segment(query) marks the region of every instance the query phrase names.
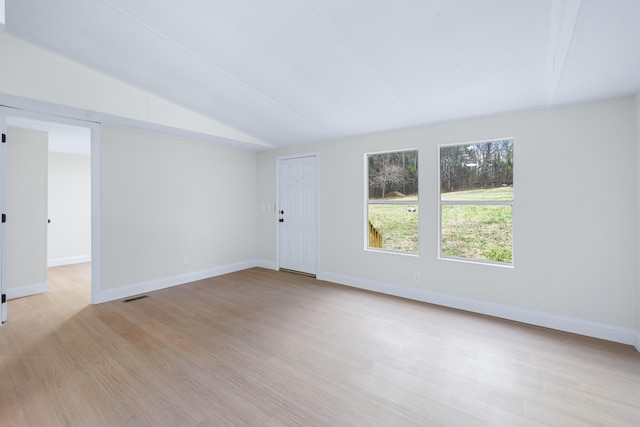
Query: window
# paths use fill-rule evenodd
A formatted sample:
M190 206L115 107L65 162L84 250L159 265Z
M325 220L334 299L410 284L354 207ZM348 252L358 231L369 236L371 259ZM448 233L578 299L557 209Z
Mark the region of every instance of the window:
M367 236L366 248L412 253L418 253L418 150L413 150L366 154L365 159L368 179L367 192L367 226L365 235Z
M513 138L492 141L444 146L440 146L440 256L444 258L475 260L503 264L513 264L512 213L514 199L513 176Z

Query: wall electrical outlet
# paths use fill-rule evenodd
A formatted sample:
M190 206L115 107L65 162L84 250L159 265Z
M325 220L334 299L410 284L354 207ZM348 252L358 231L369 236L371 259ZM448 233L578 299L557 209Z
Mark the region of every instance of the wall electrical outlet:
M183 259L183 265L188 265L190 262L189 256L184 256Z
M414 275L414 279L417 283L418 282L421 280L421 274L417 272Z

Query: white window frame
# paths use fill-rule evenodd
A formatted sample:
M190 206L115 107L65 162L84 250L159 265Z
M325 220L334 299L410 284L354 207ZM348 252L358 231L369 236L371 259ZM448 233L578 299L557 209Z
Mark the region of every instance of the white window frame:
M397 149L381 151L377 151L364 153L363 159L364 161L364 212L364 251L380 252L417 257L420 251L420 208L419 202L420 198L420 188L419 181L420 169L419 165L420 153L418 148L407 148L403 149ZM369 194L369 156L374 155L392 153L409 152L415 150L418 154L418 197L414 200L407 201L387 200L382 200L378 202L370 203ZM417 251L413 252L384 248L369 247L368 229L369 217L369 204L390 205L416 205L418 208L418 232Z
M484 140L468 142L452 143L442 144L438 145L438 178L437 182L438 188L437 192L438 196L438 259L440 260L461 262L495 266L513 268L515 264L515 237L514 228L515 196L515 185L513 188L513 196L511 200L507 201L498 201L484 200L468 201L442 200L441 169L441 148L445 147L469 145L480 144L507 140L511 140L513 145L515 145L515 137L505 137L503 138L495 138ZM449 256L442 255L442 210L443 205L458 205L481 206L510 206L512 222L511 262L503 262L490 260ZM514 168L514 177L515 175L515 166Z

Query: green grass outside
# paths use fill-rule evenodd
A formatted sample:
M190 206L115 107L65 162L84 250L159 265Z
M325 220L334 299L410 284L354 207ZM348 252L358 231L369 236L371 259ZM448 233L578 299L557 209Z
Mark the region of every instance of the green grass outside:
M442 256L511 263L513 259L512 250L512 210L510 206L454 205L443 205L442 210L442 239L441 244ZM369 204L369 219L382 235L384 249L412 252L418 252L418 205L383 205ZM502 187L497 189L463 191L459 192L442 194L442 199L463 201L480 200L500 201L513 199L513 187ZM417 212L410 212L408 208L415 208Z
M453 257L511 263L513 259L512 248L512 208L508 206L458 205L443 205L441 214L442 226L441 246L442 256ZM442 200L461 201L508 201L513 200L513 187L500 187L491 189L480 189L447 193L441 195Z
M502 262L508 263L512 262L512 218L510 206L451 205L442 205L442 231L441 246L442 256Z
M514 195L513 187L505 186L506 187L501 187L489 189L479 189L444 193L441 194L441 200L470 201L506 201L513 200L513 193Z
M385 249L402 251L407 252L418 252L418 207L416 204L412 205L383 205L369 204L369 220L376 228L381 233L383 242L381 246ZM410 212L409 208L415 209L415 212Z

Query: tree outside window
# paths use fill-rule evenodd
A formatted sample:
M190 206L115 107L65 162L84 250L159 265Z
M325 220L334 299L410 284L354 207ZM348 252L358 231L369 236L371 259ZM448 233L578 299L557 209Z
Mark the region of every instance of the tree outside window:
M367 212L367 248L412 253L418 253L418 150L405 150L402 151L366 154L366 164L368 181Z
M513 138L467 144L440 146L440 257L483 261L504 264L513 264L512 214L514 199L513 176Z

